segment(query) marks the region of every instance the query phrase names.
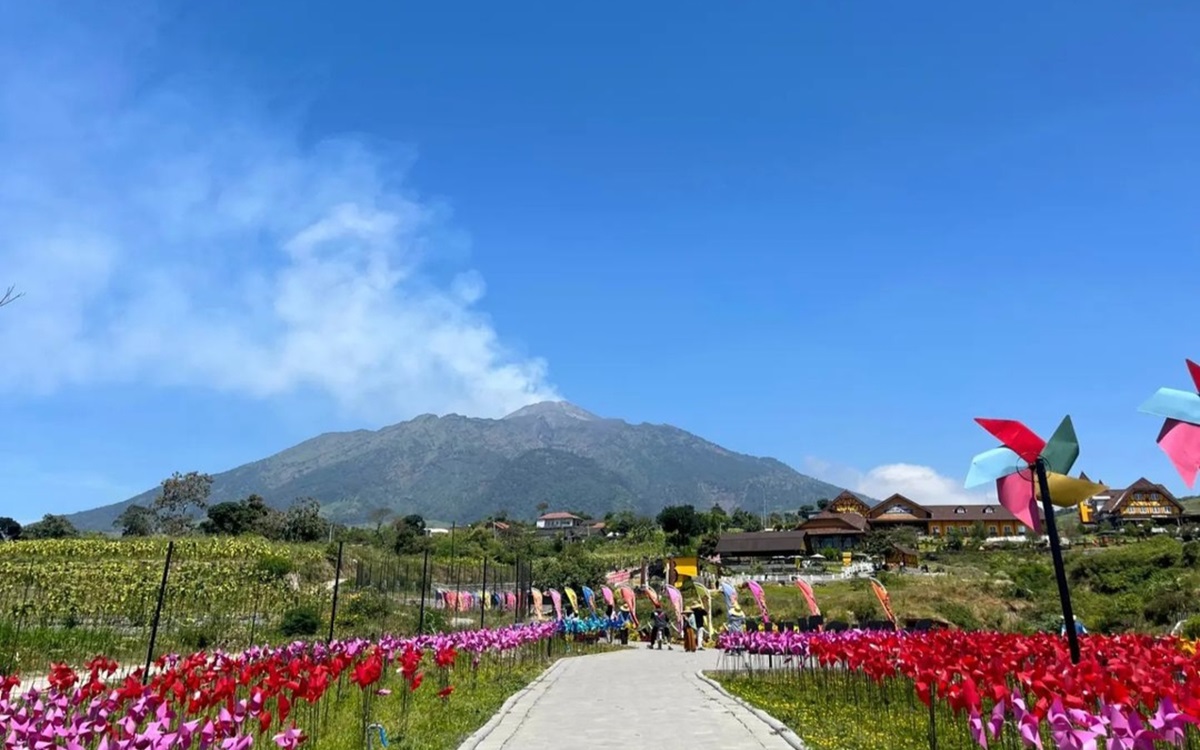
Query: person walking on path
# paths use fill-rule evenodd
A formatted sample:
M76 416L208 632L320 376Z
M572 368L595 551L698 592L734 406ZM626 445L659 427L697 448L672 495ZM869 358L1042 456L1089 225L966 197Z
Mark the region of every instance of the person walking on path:
M669 624L665 613L661 605L656 605L655 609L652 615L651 626L651 637L650 648L657 647L658 651L662 649L663 642L666 641L668 650L671 650L669 639Z
M702 604L699 600L694 600L691 611L695 619L698 650L703 650L705 646L707 635L708 614Z
M684 621L684 632L683 636L685 652L691 653L697 651L697 633L695 616L692 611L688 611Z

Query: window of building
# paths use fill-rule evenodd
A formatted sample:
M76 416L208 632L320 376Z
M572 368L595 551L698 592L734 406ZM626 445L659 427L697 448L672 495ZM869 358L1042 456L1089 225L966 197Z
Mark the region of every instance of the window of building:
M936 535L941 535L941 529L940 525L936 524L932 524L930 527L931 534Z
M1007 524L1002 527L1004 536L1010 535L1013 533L1012 526Z
M966 509L964 507L960 506L954 510L955 515L956 514L964 514L966 513Z
M997 528L994 524L987 527L989 534L995 536L997 533Z
M988 506L983 509L983 513L988 514L994 513L995 509L990 506Z

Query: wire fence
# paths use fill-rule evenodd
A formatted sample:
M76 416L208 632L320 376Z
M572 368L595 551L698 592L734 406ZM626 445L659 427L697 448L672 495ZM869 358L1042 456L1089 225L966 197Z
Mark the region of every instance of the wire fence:
M276 549L248 550L231 541L223 547L188 540L148 542L138 547L126 543L111 554L96 554L94 543L86 552L65 540L25 559L0 556L0 674L41 674L54 662L77 666L98 655L114 659L128 672L149 665L164 654L219 649L233 653L255 645L318 638L374 637L385 633L408 634L515 623L529 619L531 568L528 560L509 563L432 558L429 554L388 559L338 542L327 550L299 546L285 554Z

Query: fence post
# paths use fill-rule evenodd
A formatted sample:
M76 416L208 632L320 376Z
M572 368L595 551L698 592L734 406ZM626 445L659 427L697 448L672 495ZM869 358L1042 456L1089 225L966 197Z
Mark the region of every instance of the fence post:
M429 547L425 546L420 589L419 623L417 633L421 635L424 631L427 579L429 563Z
M523 600L521 586L520 558L518 554L515 559L514 572L514 592L515 596L514 617L514 624L520 623Z
M483 562L481 590L480 630L484 628L485 624L484 620L488 594L487 593L487 577L488 559L485 555Z
M165 596L171 562L173 556L174 540L170 540L168 545L155 611L152 621L151 631L144 672L142 678L143 685L148 683L150 670L153 660L155 648Z
M339 542L332 602L328 641L326 642L331 642L334 637L340 582L340 575L342 568L344 541Z

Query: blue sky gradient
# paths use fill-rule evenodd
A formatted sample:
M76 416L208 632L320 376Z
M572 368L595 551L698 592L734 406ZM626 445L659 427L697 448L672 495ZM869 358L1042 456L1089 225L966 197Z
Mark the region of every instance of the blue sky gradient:
M561 396L603 415L675 424L736 450L777 457L808 473L873 494L904 490L920 501L959 498L969 457L993 444L972 416L1018 417L1047 436L1065 412L1074 415L1084 451L1078 468L1116 485L1144 476L1184 490L1154 442L1159 424L1135 409L1158 386L1187 387L1183 358L1200 356L1193 289L1200 270L1200 48L1194 42L1200 7L1183 3L971 6L944 2L890 7L778 2L743 6L508 4L222 3L123 4L120 14L55 2L5 10L0 39L0 282L17 284L27 296L0 313L8 355L0 380L0 514L26 519L125 499L176 470L224 471L324 431L381 426L426 412L498 416L534 399Z

